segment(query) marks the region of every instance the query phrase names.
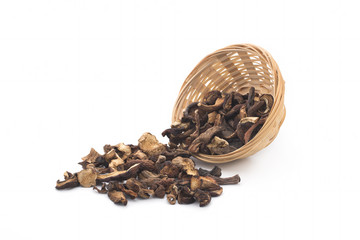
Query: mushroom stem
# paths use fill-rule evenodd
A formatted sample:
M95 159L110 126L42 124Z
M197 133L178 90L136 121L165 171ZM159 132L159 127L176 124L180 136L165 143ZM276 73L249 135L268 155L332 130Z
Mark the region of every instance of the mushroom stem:
M213 176L209 176L212 178L216 181L217 184L222 185L236 184L240 182L241 180L238 174L235 175L231 177L224 178Z

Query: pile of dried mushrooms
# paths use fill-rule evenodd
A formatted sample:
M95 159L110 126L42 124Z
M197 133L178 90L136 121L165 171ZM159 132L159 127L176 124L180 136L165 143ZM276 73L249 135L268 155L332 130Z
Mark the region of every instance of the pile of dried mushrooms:
M92 149L88 155L82 158L83 162L78 163L82 166L83 170L74 174L69 172L65 172L63 181L58 180L56 184L56 189L67 189L79 186L86 187L91 187L99 193L103 194L107 194L110 200L117 204L126 205L129 198L131 199L138 198L148 199L152 196L159 198L164 198L165 196L170 204L175 204L176 200L180 204L187 204L198 202L200 206L205 206L210 203L212 197L220 196L223 190L220 185L233 184L240 182L240 177L237 175L227 178L221 178L221 169L216 166L210 171L203 169L196 169L194 162L190 157L191 155L188 151L180 149L171 149L167 146L158 142L155 136L149 133L144 133L139 140L138 145L126 145L122 143L113 146L109 145L104 145L104 154L99 154L96 150Z
M170 129L166 129L162 134L170 139L169 145L161 144L151 133L144 133L138 141L138 145L125 144L109 145L104 145L104 154L100 154L92 148L88 155L82 158L82 162L78 163L84 168L76 173L65 172L63 181L57 180L56 189L68 189L80 186L87 188L91 187L99 193L108 195L109 199L117 204L127 205L128 199L142 198L147 199L151 197L162 198L166 197L169 204L187 204L198 202L201 207L210 204L211 198L221 195L223 190L222 185L240 183L239 175L226 178L221 177L221 169L215 165L212 170L197 169L191 155L199 152L207 154L226 154L239 148L251 140L264 124L273 104L273 96L266 94L259 96L252 87L248 93L244 95L235 92L227 93L222 93L218 91L212 91L206 94L202 102L191 103L185 110L181 121L174 123Z

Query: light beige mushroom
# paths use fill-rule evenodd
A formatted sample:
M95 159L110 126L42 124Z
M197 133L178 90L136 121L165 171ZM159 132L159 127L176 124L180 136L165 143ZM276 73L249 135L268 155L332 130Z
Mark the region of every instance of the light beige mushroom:
M159 155L166 150L165 145L160 143L155 136L150 133L146 132L140 137L138 141L140 149L150 156L157 155Z
M91 148L90 153L87 155L83 157L82 158L83 161L90 163L94 163L97 157L102 156L93 148Z
M178 156L172 160L172 163L182 168L186 173L187 174L193 176L199 175L197 170L195 169L195 165L193 161L189 158L184 158L180 156Z
M206 145L212 154L220 152L218 151L229 146L229 143L225 140L217 136L215 136L210 143Z
M127 145L124 144L124 143L120 143L114 146L118 151L119 151L123 153L122 158L123 160L127 159L128 156L131 155L131 147Z
M95 170L91 168L89 168L84 170L83 170L77 173L78 180L81 186L86 188L91 187L96 185L97 174Z

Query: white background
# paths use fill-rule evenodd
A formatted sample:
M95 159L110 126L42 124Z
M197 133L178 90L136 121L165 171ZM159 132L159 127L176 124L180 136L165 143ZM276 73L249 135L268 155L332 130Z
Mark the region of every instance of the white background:
M0 239L245 239L359 239L360 212L359 113L359 55L360 51L359 8L356 1L227 1L223 0L191 1L74 1L27 1L0 1L0 135L1 157ZM223 196L213 199L209 206L200 209L197 205L169 205L165 199L158 199L129 201L128 207L116 206L104 196L87 189L80 188L68 191L55 191L56 179L61 179L64 171L79 171L81 167L77 163L93 147L101 152L103 144L136 143L142 132L149 131L166 143L159 133L170 124L173 104L183 81L197 63L206 55L220 48L237 43L253 43L268 49L278 63L285 79L287 116L276 140L267 148L249 158L222 165L224 177L239 173L243 181L239 185L225 186ZM210 164L196 162L198 166L211 168Z

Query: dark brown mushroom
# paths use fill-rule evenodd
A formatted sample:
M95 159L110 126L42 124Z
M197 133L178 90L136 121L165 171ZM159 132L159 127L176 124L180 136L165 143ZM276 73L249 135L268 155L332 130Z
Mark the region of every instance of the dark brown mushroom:
M145 188L146 186L139 181L134 178L131 178L126 181L125 186L126 186L128 190L129 189L135 192L136 193L138 193L139 192L141 188Z
M171 178L173 178L177 177L180 171L180 167L176 166L178 165L173 164L170 162L165 162L165 163L164 167L160 170L160 174L166 175Z
M214 166L212 170L210 171L204 169L200 167L198 171L200 176L206 176L210 175L218 177L220 177L222 173L221 172L221 168L217 167L219 166Z
M246 107L245 106L244 104L238 104L234 106L233 106L230 111L228 111L225 115L225 119L227 119L231 118L237 114L238 114L242 106Z
M252 86L249 90L249 92L247 102L247 109L251 109L249 108L254 104L255 92L255 88L253 87Z
M267 118L261 118L261 119L251 126L246 132L244 136L244 138L245 144L250 141L254 130L259 126L265 123L266 119Z
M221 97L221 92L217 90L212 90L214 91L211 91L206 94L205 95L203 99L203 103L204 101L207 105L211 105L215 104L216 100Z
M223 130L223 127L221 126L215 126L209 129L205 132L199 135L191 144L188 149L189 151L193 153L197 153L199 150L200 145L203 144L205 145L208 144L214 135Z
M132 199L135 199L137 197L137 193L131 190L126 188L124 185L125 184L120 184L119 182L115 181L110 181L108 185L108 191L114 191L112 190L119 191L120 191L124 193Z
M236 102L238 104L243 104L245 101L243 96L241 96L243 95L237 92L235 92L233 98L235 103Z
M188 118L192 119L191 115L190 117L192 111L197 108L199 102L192 102L194 103L190 103L186 108L183 113L183 118L188 119Z
M77 174L73 174L69 172L65 172L64 175L64 179L66 179L62 181L58 180L56 184L56 189L60 190L63 189L68 189L73 188L79 186L79 183L77 178Z
M214 176L208 176L208 177L213 179L217 184L222 185L238 184L241 180L238 174L235 175L231 177L223 178L222 178Z
M210 112L218 110L221 108L225 100L225 98L218 98L214 104L212 105L208 105L201 103L199 103L197 104L198 108L206 112Z
M196 109L194 115L195 113L195 131L189 136L194 139L199 136L200 130L200 118L198 109Z
M207 205L211 202L211 195L207 192L200 189L197 189L195 192L194 197L197 202L199 202L201 208L202 207L203 207Z
M102 194L106 194L108 191L106 187L106 183L103 183L101 189L97 188L97 186L95 186L94 185L93 190L95 190L99 193Z
M234 92L233 92L226 94L225 99L223 105L223 109L226 113L227 112L232 108L233 98Z
M221 195L223 191L223 189L221 186L220 189L216 190L209 191L209 192L211 196L212 197L216 197Z
M187 187L182 187L179 191L177 198L179 204L190 204L194 202L195 202L195 198L193 197L194 193Z
M140 164L140 168L139 171L146 170L151 171L155 171L155 163L153 161L149 160L143 160L138 159L134 160L128 160L125 164L124 166L125 170L130 168L132 166L136 164Z
M158 198L164 198L165 194L165 187L163 185L159 185L156 189L154 193L154 196Z
M263 117L269 114L274 102L274 99L272 95L268 94L264 94L260 97L260 101L263 101L265 103L257 112L257 113L259 117Z
M258 112L265 103L265 101L256 101L258 102L254 102L254 104L249 108L247 113L249 117L250 116L256 116Z

